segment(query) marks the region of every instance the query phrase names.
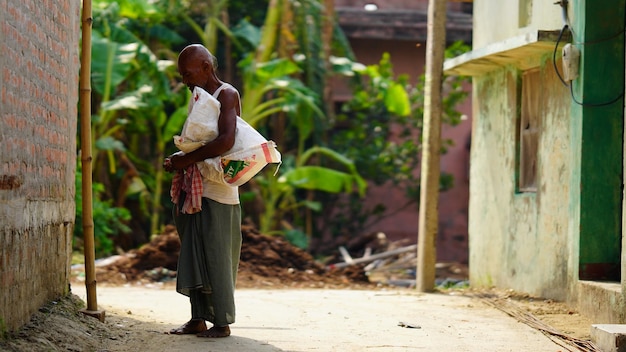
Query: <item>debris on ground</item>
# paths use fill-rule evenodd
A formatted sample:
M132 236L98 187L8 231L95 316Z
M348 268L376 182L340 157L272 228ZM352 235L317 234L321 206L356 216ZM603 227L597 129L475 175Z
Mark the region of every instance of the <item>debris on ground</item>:
M582 338L570 335L571 332L564 330L560 330L547 323L545 319L541 319L534 315L527 307L523 308L518 302L525 299L533 300L536 299L526 294L520 294L510 290L505 293L497 292L493 289L492 292L484 291L473 292L471 291L466 292L465 295L482 300L484 303L505 313L519 321L539 331L548 337L555 343L567 350L572 351L568 348L574 348L578 351L589 352L602 352L600 348L591 341L589 335L585 334ZM564 312L558 310L555 312L549 312L549 314L561 314L572 315L577 313L572 310L567 310ZM547 307L554 302L551 300L543 300Z
M273 288L279 287L338 288L345 288L363 286L367 288L375 287L376 283L370 282L363 269L365 265L359 265L338 269L328 269L305 251L293 245L281 236L270 236L259 233L255 226L243 224L242 229L243 241L238 276L238 287ZM98 283L116 285L130 283L146 283L171 281L175 279L177 262L180 249L180 241L174 226L167 226L161 235L156 236L148 243L136 250L132 250L124 254L96 261L96 279ZM80 264L73 268L73 275L78 280L84 280L84 271Z
M333 262L328 264L327 268L334 269L344 269L357 265L364 265L363 269L370 282L384 285L406 287L415 287L417 260L417 244L408 244L404 241L393 242L388 240L384 233L379 232L357 238L338 247L338 255L332 258ZM469 285L467 265L460 263L437 263L435 268L436 274L435 286L446 288L461 288Z
M238 287L272 288L281 287L334 288L390 286L415 287L417 252L415 244L408 244L404 241L391 242L383 233L368 234L358 237L340 246L323 261L319 261L306 251L293 245L281 236L270 236L262 234L252 225L246 224L241 226L243 241L238 276ZM148 243L136 250L132 250L127 253L96 261L96 278L99 283L118 285L128 283L144 283L165 282L175 280L177 263L180 247L180 240L175 227L170 225L166 227L162 234L156 236ZM446 288L467 286L467 266L460 263L438 263L436 267L436 285ZM80 267L76 267L75 274L80 281L82 273Z

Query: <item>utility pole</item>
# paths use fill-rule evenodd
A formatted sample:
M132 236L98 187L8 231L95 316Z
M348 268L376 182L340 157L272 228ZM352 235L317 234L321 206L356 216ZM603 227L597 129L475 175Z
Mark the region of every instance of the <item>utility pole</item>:
M440 167L441 128L443 63L445 47L446 0L429 0L427 32L425 85L424 98L424 123L422 139L421 177L420 196L416 288L419 292L428 292L434 290L435 278L436 250L436 241L438 230L438 210Z

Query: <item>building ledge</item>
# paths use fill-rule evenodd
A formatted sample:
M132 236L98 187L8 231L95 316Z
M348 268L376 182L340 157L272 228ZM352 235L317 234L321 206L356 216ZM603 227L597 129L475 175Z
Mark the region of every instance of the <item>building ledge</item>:
M510 66L514 66L521 70L525 70L538 66L543 55L553 52L559 35L559 30L549 31L538 30L514 37L509 38L466 53L451 59L444 61L444 72L449 75L472 76L478 76L501 67ZM563 45L570 40L568 33L564 33L559 46ZM556 53L560 56L560 50Z
M347 7L337 7L336 12L339 25L348 38L355 39L369 39L402 40L421 42L425 42L427 35L427 25L428 15L426 10L389 10L366 11L362 9ZM471 43L472 37L472 14L452 11L448 11L446 25L446 42L462 41L466 43Z
M621 283L617 282L599 282L578 280L578 300L577 304L579 312L590 319L593 323L600 324L622 324L626 323L626 312L624 312L624 297L622 290Z

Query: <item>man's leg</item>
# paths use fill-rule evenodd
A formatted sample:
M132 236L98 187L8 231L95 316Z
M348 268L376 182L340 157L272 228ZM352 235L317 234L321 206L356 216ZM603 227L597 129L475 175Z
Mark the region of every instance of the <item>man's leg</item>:
M212 292L206 292L200 289L190 291L190 298L192 309L192 315L194 319L198 319L204 323L205 320L213 322L216 322L214 305L212 301ZM228 324L219 325L215 324L210 329L206 330L206 324L204 330L197 333L197 337L221 338L230 336L231 332Z
M183 204L185 197L185 193L181 191L181 196L179 200L179 205L175 204L172 213L175 225L181 241L181 243L185 240L189 242L190 238L186 238L185 234L186 228L191 220L195 216L181 213L178 208L180 204ZM196 334L208 330L204 319L196 318L193 314L193 308L192 310L192 317L189 321L178 327L170 330L169 333L178 335L187 334ZM185 255L182 252L181 255ZM177 277L178 280L181 277Z

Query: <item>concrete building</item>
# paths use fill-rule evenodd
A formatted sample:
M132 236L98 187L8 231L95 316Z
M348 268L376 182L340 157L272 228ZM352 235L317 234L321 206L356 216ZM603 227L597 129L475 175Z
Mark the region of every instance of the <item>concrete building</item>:
M469 236L470 242L470 281L473 286L493 286L511 289L571 303L596 323L625 323L626 317L624 308L625 276L623 232L625 223L623 219L624 129L624 0L601 5L581 0L557 3L531 0L475 0L474 4L473 51L445 62L444 68L448 74L473 76L473 119L470 164ZM572 43L569 48L562 61L560 52L566 43ZM565 65L578 77L567 74Z

